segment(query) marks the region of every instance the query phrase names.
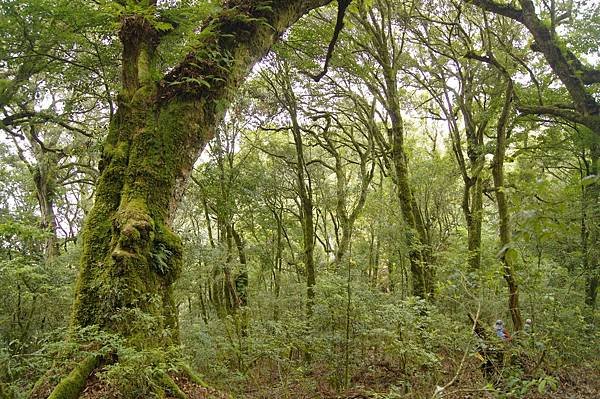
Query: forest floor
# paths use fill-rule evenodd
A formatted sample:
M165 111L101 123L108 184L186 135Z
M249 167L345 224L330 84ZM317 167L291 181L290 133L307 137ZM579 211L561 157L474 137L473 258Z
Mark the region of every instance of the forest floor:
M408 399L492 399L505 398L542 399L600 399L600 372L597 366L585 365L556 368L546 362L543 372L536 367L537 374L551 377L556 383L556 388L540 392L534 378L513 379L497 377L493 380L485 380L480 366L481 362L475 357L467 357L461 361L445 361L439 369L413 370L409 373L389 361L372 362L366 367L354 369L348 389L336 389L332 375L339 376L344 374L316 366L309 370L283 370L274 363L266 362L249 369L243 380L226 384L222 381L214 381L216 389L206 387L195 383L183 374L170 374L171 378L189 399ZM117 399L122 396L102 379L92 372L80 397L84 399ZM47 397L52 387L48 386L44 391L40 397ZM167 394L164 399L178 399L176 395Z
M541 399L600 399L600 371L589 366L570 367L547 373L547 375L554 377L558 383L556 389L540 393L537 385L532 385L525 394L503 396L484 388L488 383L483 377L477 363L473 361L465 365L453 383L435 396L436 386L444 386L455 377L457 371L448 369L436 376L437 384L425 370L408 376L388 364L381 364L375 367L371 366L364 370L359 370L351 380L351 388L343 391L335 390L327 380L317 372L312 372L304 378L291 379L283 383L278 380L277 371L272 369L270 379L266 368L254 373L254 379L250 378L250 382L243 393L235 396L240 398L253 399L279 398L284 399L440 399L482 399L504 397L508 398ZM499 391L510 391L501 382L495 381Z
M171 377L184 394L190 399L228 399L228 395L211 388L204 387L192 381L184 375L179 374L171 375ZM121 397L116 391L106 384L106 382L100 379L93 373L88 379L86 386L80 396L80 399L117 399ZM178 397L167 394L164 399L178 399Z

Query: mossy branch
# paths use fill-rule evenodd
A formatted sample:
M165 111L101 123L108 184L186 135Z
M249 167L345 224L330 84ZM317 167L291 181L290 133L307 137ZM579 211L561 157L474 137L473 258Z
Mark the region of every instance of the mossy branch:
M175 382L166 372L160 372L158 378L159 382L162 387L171 395L178 399L188 399L188 397L179 387Z
M183 363L179 365L179 368L183 374L187 376L190 380L196 384L205 388L209 388L209 385L202 380L199 375L194 372L187 364Z

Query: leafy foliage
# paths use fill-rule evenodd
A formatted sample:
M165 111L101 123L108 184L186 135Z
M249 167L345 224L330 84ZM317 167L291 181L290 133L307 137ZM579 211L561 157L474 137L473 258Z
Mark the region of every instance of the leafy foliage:
M504 399L597 393L599 361L594 349L600 341L596 296L599 275L598 132L566 115L576 111L571 96L545 58L533 51L528 29L517 22L476 8L466 2L358 0L352 1L327 74L319 83L309 77L320 70L336 16L335 7L324 7L302 19L254 70L243 89L194 112L208 119L173 121L174 130L150 135L148 129L166 113L151 115L156 87L168 86L174 94L191 86L202 92L215 91L246 73L230 70L239 54L219 53L217 45L231 41L234 32L217 38L217 24L226 21L246 32L267 23L245 11L270 16L281 2L224 1L96 1L4 0L0 12L0 105L1 109L0 184L0 397L22 398L44 374L53 385L88 356L106 359L94 374L108 392L132 398L166 395L166 377L184 369L182 358L206 375L213 385L243 397L441 397L469 392ZM135 286L134 299L106 317L112 324L125 324L140 337L134 344L126 337L94 327L67 329L78 259L90 249L81 246L83 217L91 210L98 177L120 172L106 166L121 155L124 166L131 161L130 149L113 145L116 136L149 137L131 152L154 161L129 174L150 187L149 192L108 193L124 204L134 195L172 202L171 193L149 183L177 175L166 163L184 156L185 148L173 148L170 140L212 119L221 120L211 141L191 175L191 182L176 213L150 205L180 236L184 245L182 273L170 297L171 283L179 272L179 241L151 215L131 227L119 245L141 245L133 251L105 253L93 266L106 274L102 289L116 302ZM598 72L599 6L577 2L536 2L538 14L561 47ZM120 88L121 46L117 33L123 20L140 16L159 36L150 82L126 103ZM521 311L531 323L508 342L495 337L494 320L511 318L505 280L509 271L517 284ZM506 194L510 242L499 242L498 191ZM469 224L474 212L480 216L479 266L474 269L468 245L475 231ZM212 64L214 71L167 82L160 79L182 64L195 70ZM430 295L412 296L425 263L433 286ZM503 186L494 185L495 153L504 144ZM119 227L121 214L96 222L110 238ZM162 342L176 342L179 330L182 346L157 347L142 337L158 336ZM142 290L151 279L174 303L164 303L160 293ZM122 276L143 266L149 270L138 282ZM506 112L506 143L497 141L504 105ZM124 122L117 117L117 106L137 111ZM117 123L137 123L144 118L143 128L115 130ZM105 265L124 255L123 268L110 271ZM309 289L309 249L317 282ZM586 84L583 90L596 99L598 84ZM531 112L534 105L560 113ZM411 255L417 252L428 255L418 264ZM99 143L109 128L112 135L104 146ZM480 208L474 207L476 186L481 199ZM138 304L159 310L152 315ZM505 96L509 80L515 87Z

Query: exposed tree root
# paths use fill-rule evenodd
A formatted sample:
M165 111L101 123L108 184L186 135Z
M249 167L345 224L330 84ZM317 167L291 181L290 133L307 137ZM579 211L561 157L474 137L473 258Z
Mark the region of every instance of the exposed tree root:
M159 377L160 383L166 392L177 399L190 399L180 388L174 380L166 373L160 373Z
M180 370L189 380L198 385L205 388L209 388L208 384L205 383L186 363L182 363L180 366Z
M68 376L61 380L47 399L77 399L85 386L88 377L97 366L99 362L100 358L98 355L90 355L84 359L70 372Z

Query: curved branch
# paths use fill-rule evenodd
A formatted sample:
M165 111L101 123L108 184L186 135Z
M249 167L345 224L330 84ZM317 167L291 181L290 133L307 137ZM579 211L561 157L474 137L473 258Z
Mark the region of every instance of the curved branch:
M469 0L467 2L477 6L487 11L504 16L510 18L519 22L523 22L523 14L522 10L516 8L511 5L507 4L503 4L497 3L492 0Z
M308 73L306 74L310 77L316 82L319 82L321 78L327 74L328 70L329 63L332 57L335 46L338 40L339 35L342 30L344 26L344 19L346 11L352 0L338 0L338 10L337 14L336 23L331 41L329 43L324 65L323 70L319 74L315 75Z
M575 111L571 109L566 108L557 106L545 106L523 105L519 105L515 108L517 108L521 115L545 115L558 117L577 123L583 123L582 116Z

